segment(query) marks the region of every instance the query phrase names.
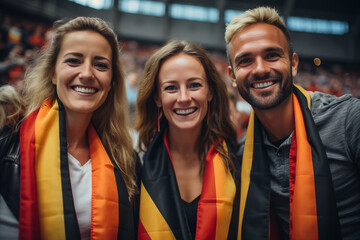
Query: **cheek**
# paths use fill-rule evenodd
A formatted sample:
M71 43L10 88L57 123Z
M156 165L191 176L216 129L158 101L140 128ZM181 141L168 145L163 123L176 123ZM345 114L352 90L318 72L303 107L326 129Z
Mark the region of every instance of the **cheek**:
M244 76L246 76L244 71L240 70L237 70L236 73L236 81L238 85L240 85L244 82L243 78L244 80Z
M168 111L170 110L171 112L173 105L174 105L176 101L176 97L173 96L165 93L166 94L161 94L159 99L158 101L160 105L161 105L164 111Z
M111 75L107 75L101 76L102 81L101 82L103 83L101 83L104 90L104 91L108 93L111 89L113 85L112 83L113 79L112 81L112 75L110 74Z

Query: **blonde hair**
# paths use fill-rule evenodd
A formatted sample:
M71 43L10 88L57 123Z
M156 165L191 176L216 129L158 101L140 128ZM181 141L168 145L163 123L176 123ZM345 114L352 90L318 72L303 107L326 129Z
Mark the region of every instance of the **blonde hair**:
M248 26L258 23L265 23L276 26L282 31L285 36L287 42L290 58L291 60L292 56L293 50L290 37L290 34L284 22L280 16L275 8L268 7L264 6L261 6L256 8L248 10L243 13L239 15L234 17L230 23L226 26L225 37L226 42L227 46L227 51L229 51L229 46L235 34L239 32Z
M199 156L202 163L202 173L205 166L205 157L212 143L216 142L215 146L222 158L227 169L233 168L232 162L222 144L220 143L219 138L232 140L236 140L236 132L231 122L230 117L226 84L216 69L216 68L208 56L205 50L193 43L186 41L172 40L158 50L150 57L146 63L143 75L140 81L136 109L135 129L139 131L139 149L143 151L147 149L156 133L157 125L157 114L158 109L155 102L154 97L157 92L157 81L159 72L162 65L166 60L173 56L183 53L194 57L200 61L205 71L210 91L213 91L213 98L209 103L209 121L207 125L207 120L205 116L199 146L204 146L199 149ZM163 113L161 121L167 121Z
M89 30L101 34L109 43L112 50L112 69L113 73L111 89L103 105L94 112L92 119L92 123L100 137L105 148L110 156L115 162L120 169L130 196L132 198L136 190L135 175L135 157L131 137L128 131L128 121L129 115L128 106L125 89L124 74L121 67L120 58L120 50L116 35L109 25L101 19L92 17L78 17L69 21L58 21L54 23L54 31L50 46L42 52L34 64L25 75L24 98L27 104L26 115L39 108L42 102L47 98L56 99L56 88L52 83L51 79L54 73L56 64L56 60L61 47L64 36L69 33L76 31L82 31Z
M6 124L10 127L14 127L18 121L18 120L24 112L24 103L20 95L14 87L10 85L4 85L0 87L0 129L2 129Z

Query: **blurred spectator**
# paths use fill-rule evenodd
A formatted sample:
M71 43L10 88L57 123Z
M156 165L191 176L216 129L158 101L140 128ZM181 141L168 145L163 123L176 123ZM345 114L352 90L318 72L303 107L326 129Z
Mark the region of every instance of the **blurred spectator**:
M45 41L44 37L43 26L41 25L37 25L35 28L34 32L29 36L28 40L28 44L32 47L39 49L44 45Z
M5 126L12 127L16 124L18 119L20 118L23 113L24 109L24 104L19 94L15 88L10 85L4 85L0 87L0 129L1 129Z
M130 123L132 123L134 119L136 101L137 99L138 87L139 73L136 71L129 71L131 72L127 73L125 80L125 84L127 97L128 102L130 111Z

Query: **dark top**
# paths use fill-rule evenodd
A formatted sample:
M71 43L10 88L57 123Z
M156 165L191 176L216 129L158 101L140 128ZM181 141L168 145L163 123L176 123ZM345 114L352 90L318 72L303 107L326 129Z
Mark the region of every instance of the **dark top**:
M342 234L344 240L360 239L360 131L360 101L350 95L345 95L338 97L319 92L315 92L311 99L311 112L326 152L332 177ZM289 225L289 160L288 162L291 142L291 135L281 143L278 147L269 141L264 130L264 143L266 152L270 162L271 186L271 206L274 211L282 237L281 239L289 239L288 231ZM242 142L241 153L244 146L244 138Z
M192 239L195 239L196 230L197 218L197 209L201 194L199 196L189 203L183 200L182 199L183 206L185 210L186 215L188 222L188 223L192 237Z

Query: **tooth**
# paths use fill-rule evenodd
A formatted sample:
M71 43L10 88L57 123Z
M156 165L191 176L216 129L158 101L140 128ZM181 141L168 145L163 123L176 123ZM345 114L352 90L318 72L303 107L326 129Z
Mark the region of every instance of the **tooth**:
M195 109L193 108L189 109L186 109L176 110L176 113L179 114L184 115L189 114L195 111Z
M95 91L95 89L91 88L77 87L75 87L74 90L82 93L94 93Z
M267 87L272 85L273 83L271 80L270 82L256 83L254 83L254 88L262 88Z

